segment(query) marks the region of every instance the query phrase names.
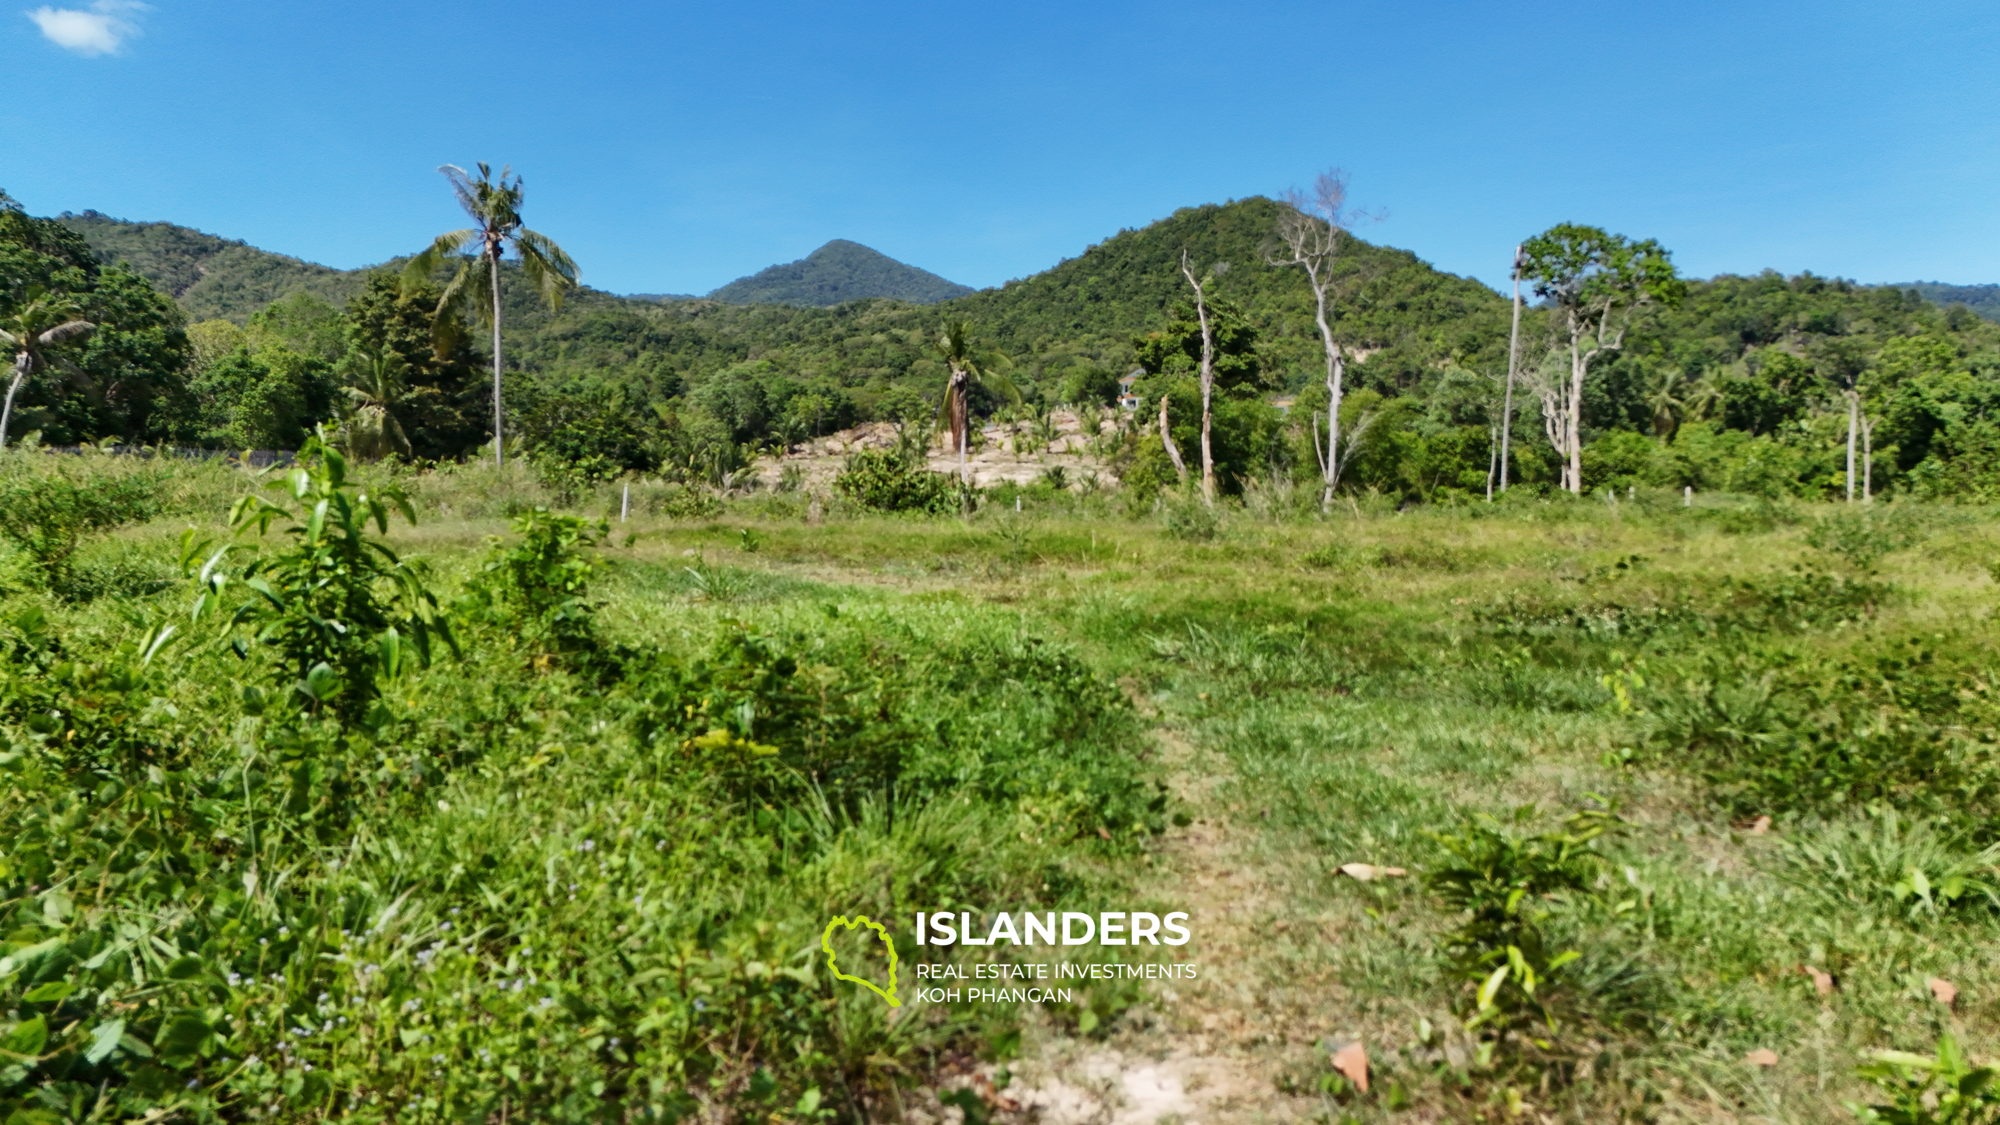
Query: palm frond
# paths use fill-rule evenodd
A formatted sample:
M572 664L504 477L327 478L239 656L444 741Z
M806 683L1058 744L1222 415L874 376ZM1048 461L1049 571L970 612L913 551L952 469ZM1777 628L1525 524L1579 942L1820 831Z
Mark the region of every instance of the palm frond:
M401 289L405 292L421 284L429 282L437 270L447 259L459 254L463 247L478 237L478 231L474 229L462 229L437 236L431 245L411 258L404 268L399 280Z
M20 343L20 339L10 332L0 328L0 347L11 349L18 347Z
M66 322L41 332L36 338L41 345L50 346L88 335L95 329L96 324L78 319Z
M489 327L492 316L492 264L483 256L461 260L458 269L442 290L436 306L433 322L433 352L442 360L462 338L460 324L463 319L471 319Z
M578 267L562 248L546 236L523 227L515 234L515 246L520 258L523 276L532 284L551 307L559 310L564 293L578 284L579 274Z
M454 195L462 209L476 221L484 222L479 203L477 185L465 170L455 165L447 164L437 169L446 176L452 187ZM486 165L480 165L482 179L486 179Z
M995 369L974 367L967 369L973 381L989 392L1006 399L1016 406L1022 405L1023 397L1018 388L1006 375Z

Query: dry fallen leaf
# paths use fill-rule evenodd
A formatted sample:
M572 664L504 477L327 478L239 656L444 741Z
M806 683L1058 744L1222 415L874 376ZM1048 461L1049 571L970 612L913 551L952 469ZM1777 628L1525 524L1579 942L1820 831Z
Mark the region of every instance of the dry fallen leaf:
M1802 971L1812 979L1817 992L1821 995L1828 995L1833 992L1835 986L1833 976L1811 965L1801 965Z
M1378 866L1362 863L1347 863L1338 868L1342 873L1359 881L1365 882L1380 878L1404 876L1408 872L1401 867Z
M1001 1095L994 1086L990 1078L983 1073L974 1073L973 1084L978 1095L989 1107L1006 1112L1017 1112L1021 1107L1017 1099Z
M1777 1065L1779 1060L1775 1052L1767 1048L1761 1048L1750 1051L1745 1057L1745 1062L1761 1067L1771 1067Z
M1772 820L1768 815L1755 818L1748 827L1751 835L1760 835L1765 833L1771 828Z
M1926 983L1935 1000L1949 1008L1953 1007L1959 991L1954 984L1941 978L1933 977L1927 979Z
M1369 1062L1365 1047L1361 1042L1357 1041L1341 1048L1332 1055L1332 1063L1333 1067L1347 1078L1364 1094L1369 1088Z

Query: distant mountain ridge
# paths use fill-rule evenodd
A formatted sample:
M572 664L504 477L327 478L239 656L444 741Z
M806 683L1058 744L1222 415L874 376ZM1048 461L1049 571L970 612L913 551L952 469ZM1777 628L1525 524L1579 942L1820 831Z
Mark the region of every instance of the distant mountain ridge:
M59 220L82 235L105 263L123 262L176 300L190 321L224 318L243 324L251 314L293 291L304 290L340 306L361 289L373 267L342 270L259 249L243 242L162 221L134 222L89 210L58 215ZM978 291L900 262L851 240L832 240L801 261L772 266L712 291L707 298L729 304L824 307L875 296L926 305L979 293L997 295L1000 290ZM1914 290L1936 306L1964 304L1983 319L2000 321L2000 284L1955 285L1917 280L1883 287ZM1039 289L1056 283L1083 263L1065 262L1008 287ZM697 299L682 294L631 294L622 299L651 304L675 304ZM1103 297L1097 294L1086 306L1097 309Z
M1892 286L1903 289L1914 289L1927 300L1937 305L1963 304L1986 320L2000 321L2000 284L1953 285L1937 282L1916 281Z
M245 243L165 222L130 222L88 210L79 214L65 212L57 219L83 236L104 263L123 262L176 300L191 321L221 318L244 322L250 314L293 291L304 290L340 306L363 287L368 269L345 271L258 249Z
M711 291L708 299L734 304L779 304L827 307L865 298L888 298L919 304L931 304L972 293L976 290L898 261L859 243L835 238L799 261L775 265Z

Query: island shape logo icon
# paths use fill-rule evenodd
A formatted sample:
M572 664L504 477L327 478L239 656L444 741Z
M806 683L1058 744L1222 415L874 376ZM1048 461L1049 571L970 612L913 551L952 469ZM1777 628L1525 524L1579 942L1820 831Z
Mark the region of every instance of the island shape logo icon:
M896 972L898 959L894 944L884 926L862 914L850 920L844 916L837 916L829 922L822 935L821 946L826 955L829 968L835 978L861 985L884 999L890 1007L900 1007L900 1001L896 994ZM873 930L886 948L888 968L888 982L886 990L867 978L851 975L840 970L831 942L836 928L842 927L851 930L861 926Z

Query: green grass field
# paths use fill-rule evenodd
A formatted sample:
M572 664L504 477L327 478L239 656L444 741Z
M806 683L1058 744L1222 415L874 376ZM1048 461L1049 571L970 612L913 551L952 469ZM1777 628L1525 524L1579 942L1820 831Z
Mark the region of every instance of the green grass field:
M437 608L375 590L399 634L311 634L312 595L279 585L289 516L209 569L232 576L191 616L231 504L260 483L224 467L17 455L0 479L10 511L132 490L67 556L23 531L4 563L0 883L4 888L0 1120L703 1121L981 1118L1386 1121L1838 1121L1889 1095L1856 1074L1882 1048L1930 1054L1948 1031L1978 1060L2000 1047L2000 830L1990 635L1996 526L1984 510L1882 504L1869 511L1658 495L1397 510L1359 498L1323 519L1264 493L1211 519L1182 504L1130 514L1112 497L1046 497L961 518L873 518L788 493L731 501L716 517L675 522L644 496L591 547L611 495L585 498L580 524L544 516L538 555L508 523L543 499L528 478L472 469L405 478L417 523L390 514L387 542ZM1096 986L1058 1007L884 1005L825 974L818 933L833 913L903 918L913 909L1100 909L1125 902L1191 911L1200 981ZM1366 1094L1335 1071L1331 1052L1359 1040L1373 1064ZM1123 1077L1144 1069L1178 1091L1149 1110ZM987 1101L950 1094L976 1072L1003 1086ZM410 623L423 619L437 632L425 665ZM1340 869L1355 863L1406 870L1363 881Z

